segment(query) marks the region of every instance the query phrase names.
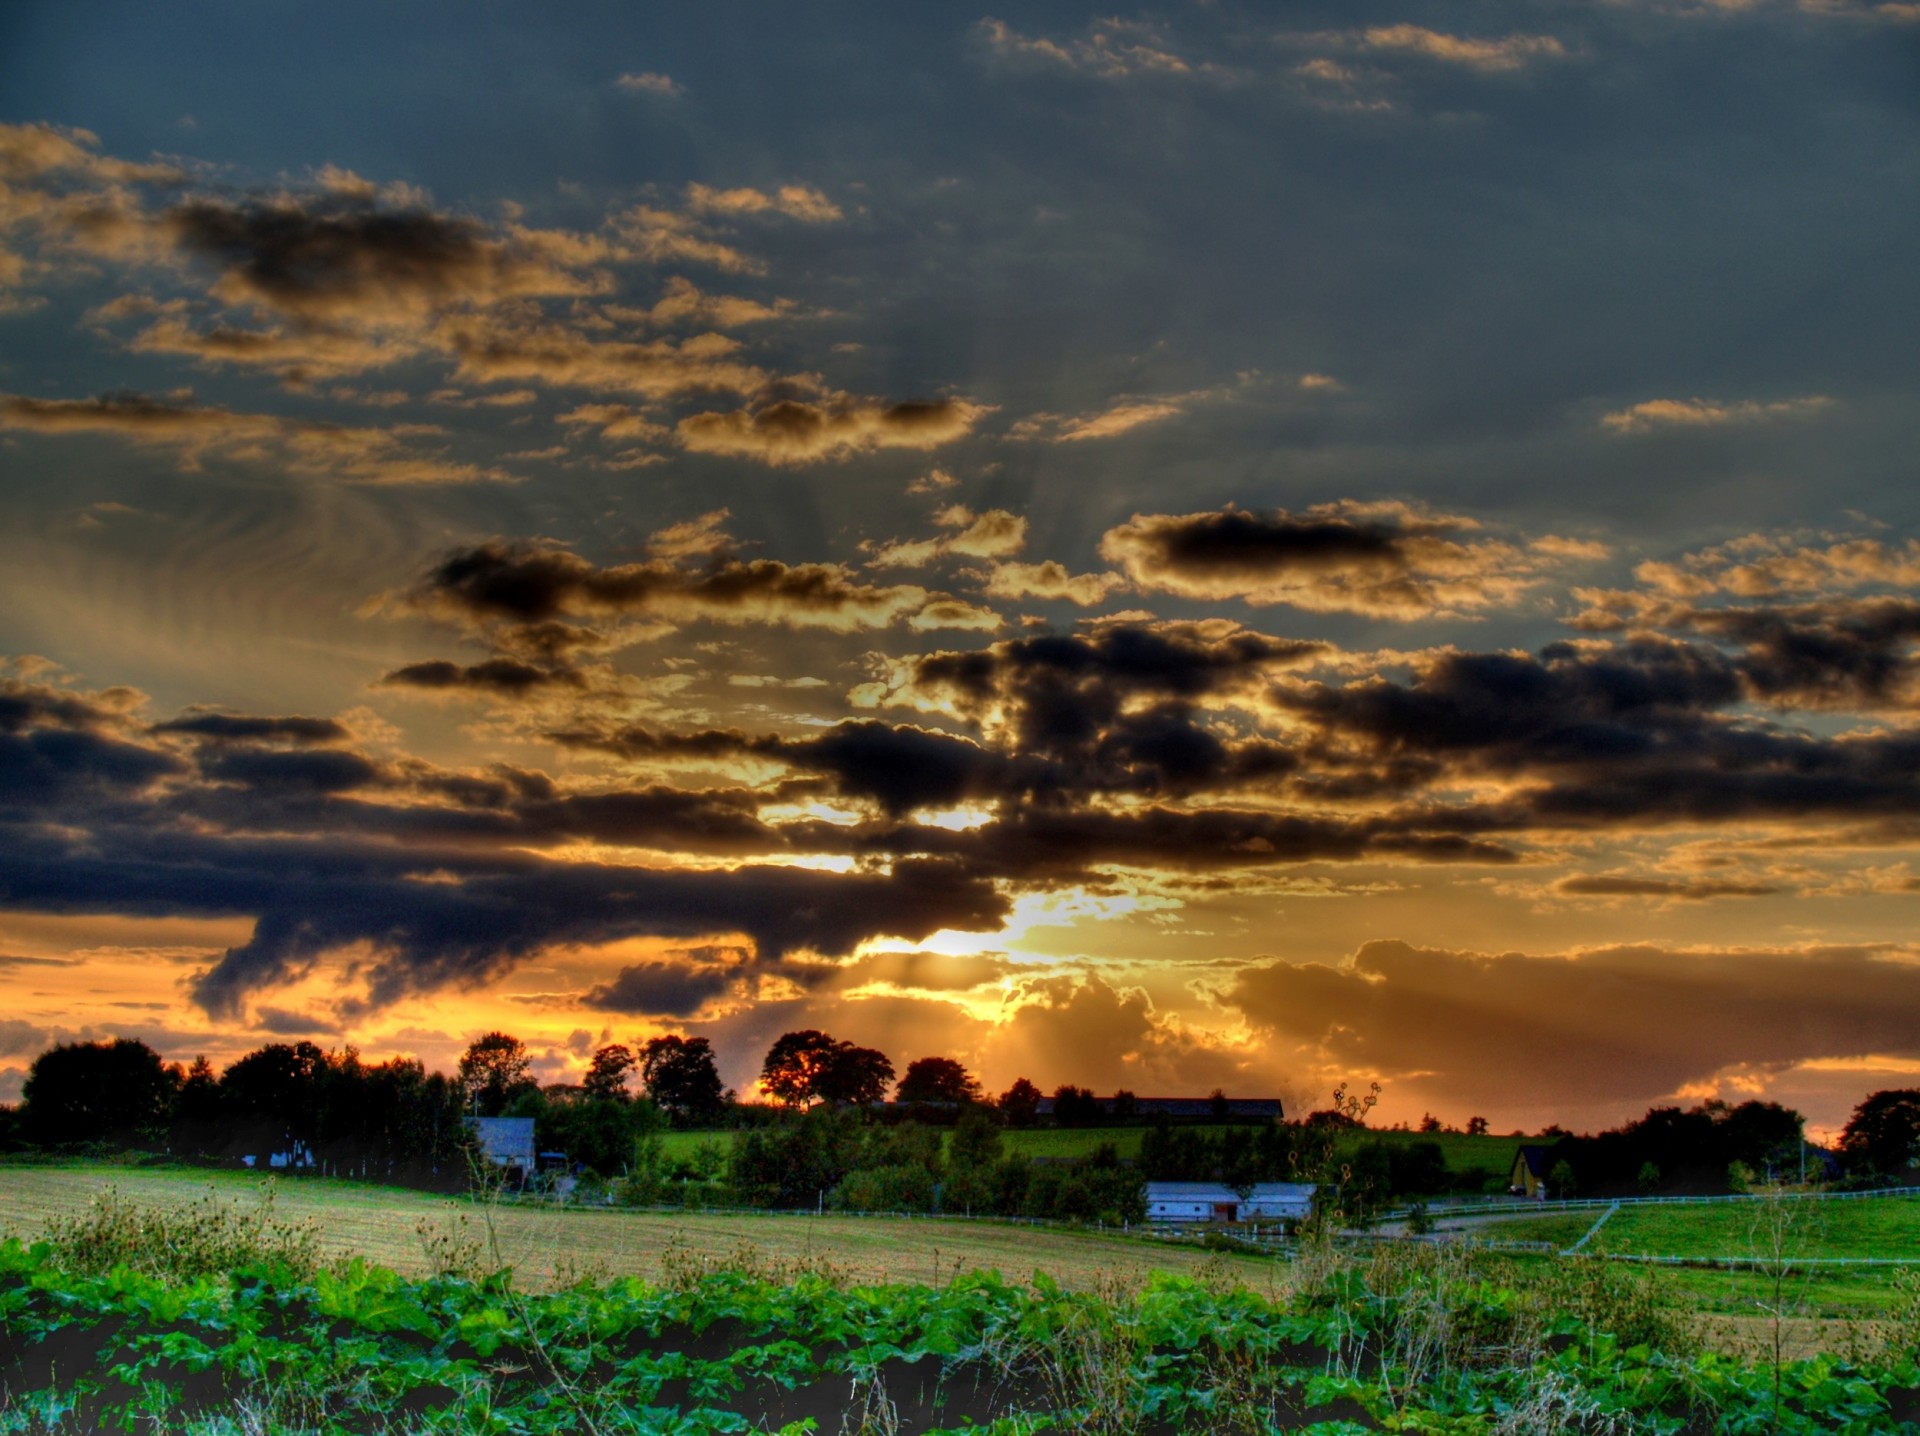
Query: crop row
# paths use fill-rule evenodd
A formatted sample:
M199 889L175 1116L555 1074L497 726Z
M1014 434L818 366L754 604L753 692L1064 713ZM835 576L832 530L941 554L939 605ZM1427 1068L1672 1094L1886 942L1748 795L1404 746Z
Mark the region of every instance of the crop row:
M408 1280L361 1262L305 1275L261 1266L183 1282L117 1268L91 1276L62 1265L50 1246L0 1245L0 1413L56 1430L219 1430L224 1413L268 1410L267 1429L316 1432L645 1433L679 1436L741 1431L1038 1432L1314 1431L1329 1436L1379 1429L1446 1436L1527 1431L1792 1432L1874 1433L1901 1430L1917 1379L1911 1362L1868 1372L1826 1358L1773 1370L1707 1356L1674 1357L1644 1343L1628 1347L1570 1317L1548 1322L1527 1345L1528 1304L1514 1287L1450 1276L1442 1308L1418 1284L1390 1294L1355 1270L1288 1304L1168 1277L1136 1293L1070 1294L1040 1277L1030 1288L978 1273L945 1285L842 1289L815 1278L781 1286L723 1270L671 1290L621 1280L542 1295L519 1294L505 1278Z

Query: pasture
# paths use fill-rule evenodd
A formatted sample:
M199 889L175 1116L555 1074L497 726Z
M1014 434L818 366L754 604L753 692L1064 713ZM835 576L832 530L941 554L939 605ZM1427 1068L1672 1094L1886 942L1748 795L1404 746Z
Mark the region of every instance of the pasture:
M1640 1206L1625 1204L1608 1216L1604 1207L1449 1223L1454 1230L1490 1240L1548 1242L1564 1251L1592 1231L1582 1250L1596 1257L1632 1257L1679 1263L1733 1259L1760 1263L1761 1270L1725 1270L1681 1265L1656 1267L1658 1279L1683 1293L1703 1313L1736 1316L1753 1313L1773 1301L1768 1270L1782 1272L1784 1295L1799 1316L1838 1322L1872 1318L1913 1299L1920 1286L1920 1267L1821 1265L1815 1263L1920 1258L1920 1197L1893 1196L1833 1199L1785 1197L1776 1202L1748 1201Z
M1346 1153L1366 1140L1378 1139L1388 1143L1437 1142L1450 1172L1505 1179L1517 1150L1525 1138L1445 1133L1421 1133L1387 1129L1362 1129L1344 1136L1336 1149ZM1004 1153L1038 1159L1068 1159L1089 1157L1101 1145L1111 1145L1122 1159L1137 1158L1147 1127L1140 1125L1077 1128L1039 1127L1005 1129L1000 1133ZM740 1133L734 1130L670 1131L661 1135L662 1151L669 1160L692 1162L703 1146L715 1146L721 1153L730 1152ZM1213 1134L1228 1126L1252 1127L1247 1124L1219 1124L1191 1129Z

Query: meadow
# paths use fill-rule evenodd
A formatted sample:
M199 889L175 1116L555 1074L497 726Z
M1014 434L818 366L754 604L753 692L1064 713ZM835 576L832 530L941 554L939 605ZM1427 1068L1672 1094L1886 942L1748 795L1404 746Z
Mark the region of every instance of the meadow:
M1347 1153L1364 1141L1379 1140L1387 1143L1436 1142L1450 1172L1499 1179L1502 1188L1523 1137L1434 1133L1366 1129L1343 1136L1335 1150ZM1039 1127L1003 1129L999 1135L1004 1153L1036 1159L1070 1159L1087 1157L1102 1145L1110 1145L1122 1159L1137 1159L1147 1127L1141 1125L1079 1128ZM732 1130L672 1131L661 1134L662 1152L671 1161L693 1162L704 1146L728 1153L740 1133ZM1217 1124L1197 1128L1210 1134L1232 1125L1251 1131L1258 1127L1242 1124Z

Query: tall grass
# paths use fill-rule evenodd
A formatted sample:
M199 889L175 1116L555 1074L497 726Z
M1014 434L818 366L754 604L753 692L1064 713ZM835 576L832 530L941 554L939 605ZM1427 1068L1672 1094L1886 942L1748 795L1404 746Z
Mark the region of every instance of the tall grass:
M224 1200L214 1191L181 1209L135 1204L110 1186L95 1196L82 1214L49 1221L46 1236L60 1265L75 1272L97 1275L118 1267L162 1278L185 1280L226 1274L241 1268L266 1268L297 1279L312 1276L321 1266L318 1229L310 1222L282 1220L276 1216L274 1186L268 1181L254 1202L236 1198Z

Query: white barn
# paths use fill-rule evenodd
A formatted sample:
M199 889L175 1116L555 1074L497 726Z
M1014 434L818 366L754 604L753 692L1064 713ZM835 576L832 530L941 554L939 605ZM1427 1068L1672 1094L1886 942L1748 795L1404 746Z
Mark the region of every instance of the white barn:
M1218 1182L1175 1182L1149 1181L1146 1185L1147 1220L1151 1222L1205 1222L1274 1221L1305 1218L1309 1213L1314 1186L1308 1183L1256 1183L1243 1198L1233 1187Z

